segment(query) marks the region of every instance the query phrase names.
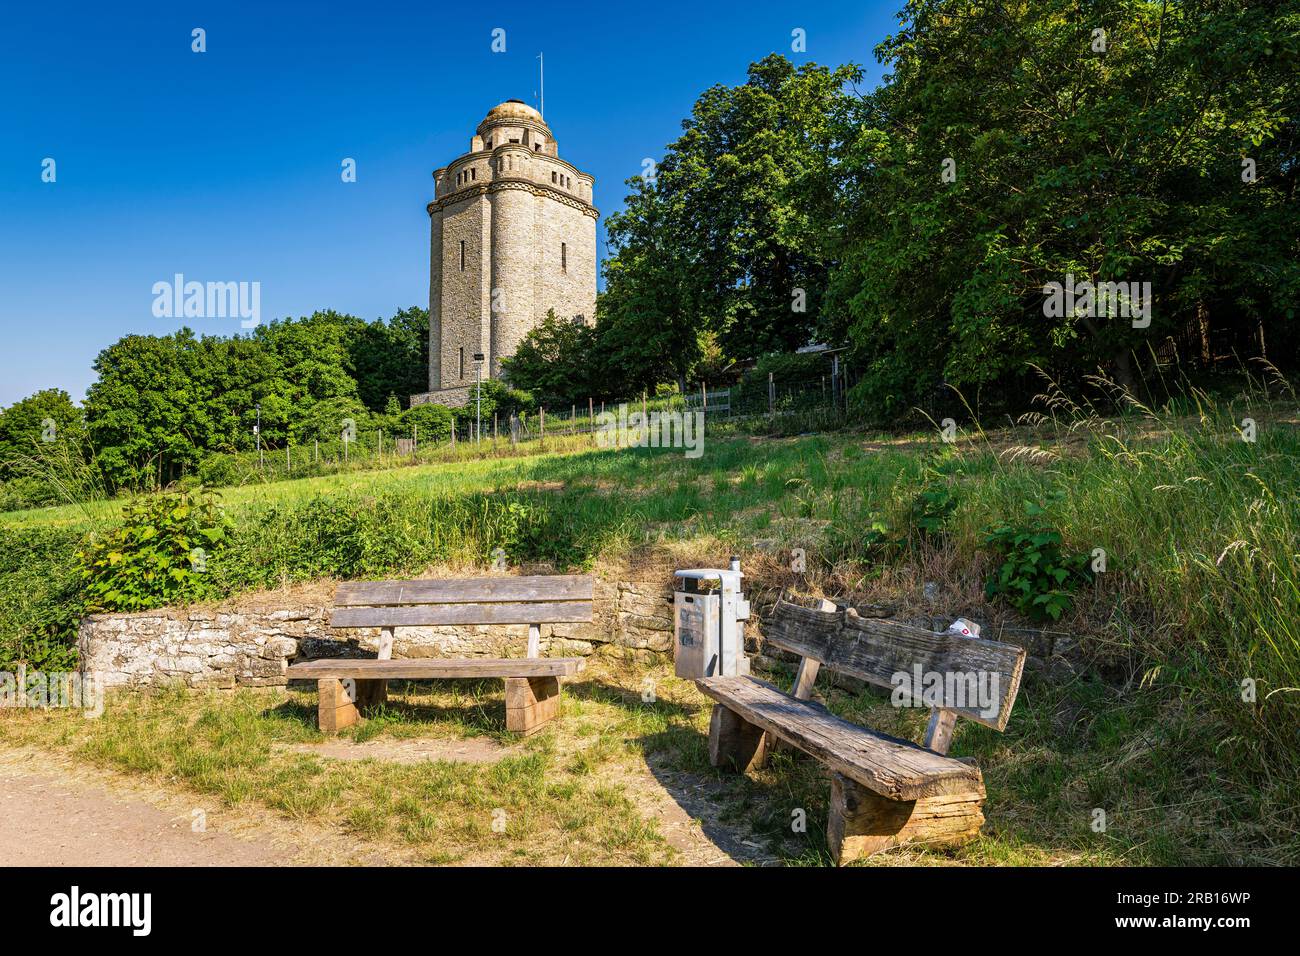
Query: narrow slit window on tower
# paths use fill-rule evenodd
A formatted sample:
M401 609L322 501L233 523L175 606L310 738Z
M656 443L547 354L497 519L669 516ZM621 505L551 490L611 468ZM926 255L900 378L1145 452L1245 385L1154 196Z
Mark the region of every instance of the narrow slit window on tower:
M465 373L465 362L464 349L462 346L459 350L459 378L463 380Z
M567 244L563 242L561 244L561 262L562 272L567 272Z
M558 175L556 171L552 171L551 174L553 184L557 183L558 179Z
M472 180L476 180L476 168L471 168L470 172Z
M466 244L465 240L460 240L460 270L465 271L466 251Z

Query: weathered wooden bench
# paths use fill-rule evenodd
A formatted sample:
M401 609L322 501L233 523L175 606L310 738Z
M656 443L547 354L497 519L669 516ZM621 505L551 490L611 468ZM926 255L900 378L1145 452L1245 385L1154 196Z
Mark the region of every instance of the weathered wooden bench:
M540 658L539 653L541 623L591 622L594 584L590 576L553 575L486 578L343 583L337 590L330 623L333 628L380 627L378 659L323 659L294 664L287 669L288 679L316 680L319 691L318 722L321 730L333 733L356 722L362 713L387 700L388 679L504 678L507 728L512 731L530 735L558 713L561 678L574 675L585 667L582 658ZM411 626L529 624L527 658L392 659L394 628Z
M976 838L983 821L984 787L979 769L972 763L946 756L958 715L1003 731L1017 695L1025 656L1022 647L858 616L852 609L838 610L828 601L818 610L780 600L762 634L766 643L801 656L792 696L754 677L713 677L696 681L703 693L716 701L711 720L709 750L713 765L742 771L763 763L771 740L786 744L817 758L832 774L827 840L837 864L905 844L954 845ZM926 675L938 675L945 687L942 697L921 696L936 702L921 746L851 723L809 699L819 668L824 667L893 690L904 673L924 696ZM971 676L984 682L985 695L954 692L960 687L972 689Z

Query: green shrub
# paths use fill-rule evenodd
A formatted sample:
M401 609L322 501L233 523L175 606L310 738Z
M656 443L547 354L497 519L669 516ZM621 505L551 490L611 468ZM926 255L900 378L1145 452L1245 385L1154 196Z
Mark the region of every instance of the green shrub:
M123 522L76 553L77 566L85 584L86 608L91 611L136 611L181 601L200 599L213 594L212 580L207 574L207 561L226 546L231 524L220 508L213 492L200 491L152 495L137 499L125 508Z
M218 452L209 455L202 459L198 467L198 475L202 484L210 487L217 486L227 486L239 484L243 477L243 470L237 457L231 454Z
M929 487L917 494L911 503L908 515L909 526L914 536L927 543L936 543L942 536L948 519L956 509L958 501L954 492L946 487Z
M75 660L77 629L83 606L82 583L69 557L84 544L85 532L55 525L0 530L0 670L13 672L20 660L35 669L46 671L69 670Z
M481 405L479 399L479 382L470 385L466 404L454 410L453 414L458 422L464 423L473 422L481 415L485 435L490 430L494 414L498 416L499 422L503 426L511 414L528 414L536 410L537 403L529 392L510 387L500 380L486 379L481 382Z
M1061 550L1062 538L1059 532L1047 526L1044 520L1046 509L1032 502L1025 502L1027 525L1005 525L989 530L984 544L999 556L1002 562L985 586L986 597L1002 596L1018 610L1036 620L1058 620L1073 604L1073 591L1092 580L1088 554L1084 553L1068 555Z
M65 503L57 486L34 476L19 476L11 479L0 484L0 511L14 511Z
M445 441L449 438L453 419L451 408L438 404L422 404L413 406L400 414L399 422L403 437L417 436L420 441L433 442Z

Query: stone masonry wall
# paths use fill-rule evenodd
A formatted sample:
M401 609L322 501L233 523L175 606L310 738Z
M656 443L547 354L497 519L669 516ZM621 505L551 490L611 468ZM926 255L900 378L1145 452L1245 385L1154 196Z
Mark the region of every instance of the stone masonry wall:
M141 688L177 684L195 689L285 685L287 665L298 661L334 657L372 657L378 649L379 628L334 630L328 626L329 607L300 606L274 610L223 608L166 609L128 614L89 615L80 625L79 646L82 671L101 673L106 686ZM541 625L542 656L611 655L647 663L671 652L672 623L668 589L658 584L596 581L595 615L592 623ZM395 658L434 657L525 656L527 625L397 628L392 652Z

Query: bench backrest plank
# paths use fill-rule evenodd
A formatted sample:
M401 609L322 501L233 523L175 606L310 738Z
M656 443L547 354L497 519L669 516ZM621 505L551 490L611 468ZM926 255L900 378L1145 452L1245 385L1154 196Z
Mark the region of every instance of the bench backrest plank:
M393 606L466 603L592 601L594 593L593 578L582 575L535 575L529 576L365 582L345 582L339 585L335 597L335 606Z
M991 714L967 697L967 706L955 707L946 699L943 708L1001 731L1006 727L1019 686L1026 652L1022 648L1000 642L934 631L880 619L862 618L852 609L829 611L803 607L781 599L763 630L764 640L784 650L819 661L825 667L892 690L895 674L904 673L913 678L918 668L923 675L972 675L985 680L995 676L997 685L983 684L995 691L996 713ZM967 682L964 689L973 690Z
M342 607L332 610L331 627L388 627L492 624L496 625L588 622L592 620L592 604L588 602L518 602L481 604L435 604L395 607Z
M584 623L593 620L594 580L588 575L536 575L458 579L364 582L346 582L338 586L330 622L333 627L374 627L387 628L407 626L540 624L549 623ZM530 655L535 649L535 627L530 634Z

